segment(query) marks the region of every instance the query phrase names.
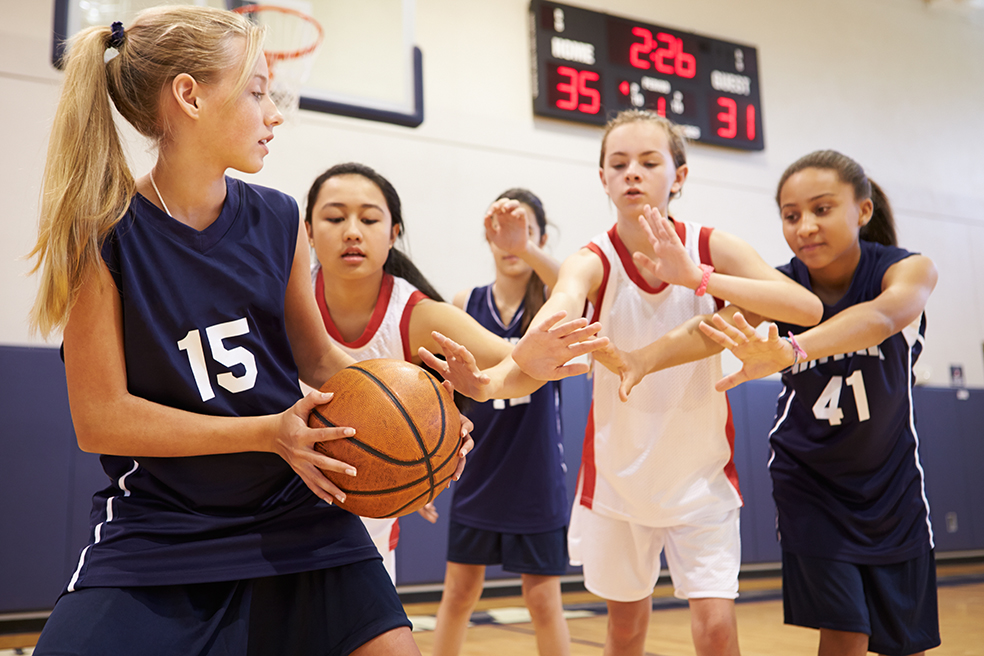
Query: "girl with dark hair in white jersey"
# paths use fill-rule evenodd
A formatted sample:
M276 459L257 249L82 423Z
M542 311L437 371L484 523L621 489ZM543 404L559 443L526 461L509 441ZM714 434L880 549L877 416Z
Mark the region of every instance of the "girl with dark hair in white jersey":
M480 362L490 365L510 355L513 347L509 342L485 328L460 308L446 302L396 244L406 229L401 200L395 188L382 174L363 164L350 162L333 166L315 179L308 193L305 224L317 260L312 275L318 309L333 345L357 360L386 357L420 364L419 349L439 349L431 333L439 328L467 346ZM392 578L396 579L395 554L400 528L396 518L364 519ZM516 376L514 394L520 397L534 390L541 383L524 376ZM517 202L498 208L493 214L501 216L504 224ZM433 506L427 505L420 513L431 522L437 518ZM587 323L579 319L575 326Z

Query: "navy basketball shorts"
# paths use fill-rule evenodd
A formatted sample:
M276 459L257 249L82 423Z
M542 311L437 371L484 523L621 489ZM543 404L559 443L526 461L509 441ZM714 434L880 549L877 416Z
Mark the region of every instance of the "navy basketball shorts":
M465 526L452 520L449 529L447 561L456 563L474 565L502 565L503 569L510 572L546 576L560 576L567 572L567 556L566 527L541 533L529 534L494 532Z
M935 560L932 552L901 563L882 565L862 565L789 553L783 549L782 560L782 582L785 623L805 627L869 634L869 651L890 656L904 656L940 646Z
M86 588L62 595L46 624L34 652L38 656L137 654L144 656L266 656L274 653L280 656L346 655L378 635L399 627L411 627L389 577L380 560L372 559L330 569L238 581L164 586L115 588Z

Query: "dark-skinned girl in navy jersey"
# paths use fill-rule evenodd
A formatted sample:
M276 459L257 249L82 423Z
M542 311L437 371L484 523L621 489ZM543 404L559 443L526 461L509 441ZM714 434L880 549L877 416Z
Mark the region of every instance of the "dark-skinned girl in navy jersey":
M718 316L701 330L744 362L741 370L721 380L717 389L728 389L743 382L781 371L784 388L778 400L770 463L783 557L783 592L786 623L820 629L820 656L860 656L869 651L897 656L919 654L940 644L932 531L912 405L913 365L923 349L926 322L924 308L938 278L931 259L897 247L892 210L883 192L854 160L834 151L816 151L791 164L779 182L777 194L785 239L796 256L779 270L814 292L824 303L823 321L812 329L780 322L760 337L738 313L733 326Z

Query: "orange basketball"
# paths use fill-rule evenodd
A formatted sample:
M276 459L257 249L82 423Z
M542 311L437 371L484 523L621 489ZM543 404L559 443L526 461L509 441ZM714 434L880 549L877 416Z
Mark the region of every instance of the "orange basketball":
M350 438L320 442L315 447L319 452L356 467L357 477L325 470L325 475L346 494L346 500L338 506L362 516L379 518L402 516L415 511L432 500L446 487L458 464L460 445L460 417L451 395L436 378L421 368L404 361L385 359L361 361L343 369L326 382L321 390L335 393L331 402L314 408L307 423L312 427L353 427L357 434Z

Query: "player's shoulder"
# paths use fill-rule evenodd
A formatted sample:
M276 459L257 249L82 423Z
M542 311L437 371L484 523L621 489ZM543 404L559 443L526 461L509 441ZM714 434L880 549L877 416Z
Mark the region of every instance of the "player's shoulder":
M299 213L297 201L291 196L278 190L260 185L247 182L231 177L226 179L229 196L235 194L244 208L258 211L275 216L294 223L299 221Z
M458 291L455 295L452 301L453 305L463 310L467 308L468 302L476 288L471 288Z
M606 236L602 236L593 240L570 255L562 262L561 267L577 269L599 267L602 265L602 261L613 256L615 252L613 246Z
M909 259L918 254L896 246L886 245L880 243L863 240L859 241L861 249L861 258L855 276L870 282L873 290L880 291L885 274L895 265Z
M581 248L566 258L560 267L558 285L561 281L574 279L592 283L599 281L612 260L615 259L614 252L610 253L592 241L589 245Z
M917 253L897 246L868 241L861 239L859 243L863 253L877 262L888 262L893 263L917 254Z

